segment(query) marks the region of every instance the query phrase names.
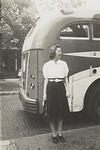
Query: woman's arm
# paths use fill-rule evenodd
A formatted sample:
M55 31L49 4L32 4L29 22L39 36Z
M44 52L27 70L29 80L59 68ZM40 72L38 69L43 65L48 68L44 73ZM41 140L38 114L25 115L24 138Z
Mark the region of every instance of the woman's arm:
M69 77L65 76L65 83L66 95L69 99L70 96L69 91L69 85L68 78Z
M43 97L43 104L44 106L44 102L47 98L47 94L46 91L48 82L48 78L45 78L44 80L44 84Z

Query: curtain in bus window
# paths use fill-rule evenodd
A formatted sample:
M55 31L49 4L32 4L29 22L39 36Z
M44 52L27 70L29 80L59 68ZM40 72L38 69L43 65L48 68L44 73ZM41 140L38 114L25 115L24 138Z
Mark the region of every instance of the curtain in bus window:
M96 38L100 38L100 24L93 24L93 37Z
M88 38L88 36L89 28L87 24L86 24L76 23L78 24L73 24L68 26L61 30L60 37L73 37L78 38L76 37L84 38Z

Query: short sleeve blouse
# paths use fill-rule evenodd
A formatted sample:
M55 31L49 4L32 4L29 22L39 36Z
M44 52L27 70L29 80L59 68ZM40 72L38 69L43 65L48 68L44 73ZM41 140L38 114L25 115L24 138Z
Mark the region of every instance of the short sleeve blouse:
M55 61L52 60L48 61L48 62L44 64L43 68L43 72L44 78L65 78L63 77L68 76L68 73L69 71L67 63L65 61L59 60L55 63Z

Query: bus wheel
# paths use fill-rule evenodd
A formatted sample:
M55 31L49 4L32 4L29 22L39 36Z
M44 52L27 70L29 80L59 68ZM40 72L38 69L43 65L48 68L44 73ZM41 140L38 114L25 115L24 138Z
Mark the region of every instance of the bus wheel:
M87 106L87 110L89 117L93 120L97 122L100 122L100 86L99 88L100 85L98 85L98 86L92 89L90 93L89 91L88 99L87 102L88 100Z

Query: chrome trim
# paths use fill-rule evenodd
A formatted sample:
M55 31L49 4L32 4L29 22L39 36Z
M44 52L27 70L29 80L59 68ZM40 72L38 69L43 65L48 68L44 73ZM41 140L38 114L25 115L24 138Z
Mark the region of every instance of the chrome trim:
M19 98L22 104L25 111L33 113L38 113L38 100L29 98L25 95L22 89L20 89L19 94Z

